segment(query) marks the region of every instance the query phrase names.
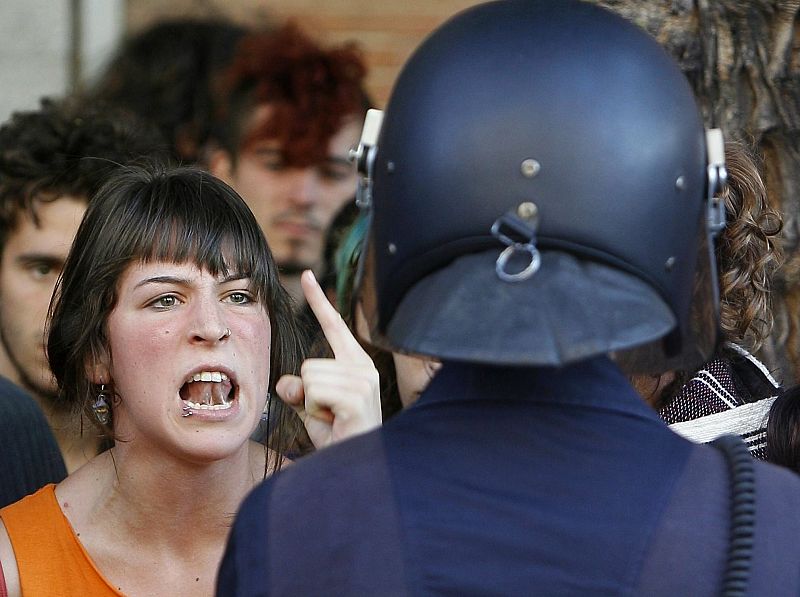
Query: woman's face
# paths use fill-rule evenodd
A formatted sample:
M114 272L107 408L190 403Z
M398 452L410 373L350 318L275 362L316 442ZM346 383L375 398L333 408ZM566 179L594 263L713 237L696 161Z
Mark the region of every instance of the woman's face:
M265 305L257 301L249 289L249 280L232 271L228 277L214 276L191 263L183 264L157 261L149 263L132 263L124 272L118 285L118 301L107 322L111 355L105 379L94 379L96 383L112 381L117 399L114 406L114 432L119 439L141 449L173 454L196 462L210 462L222 459L242 449L257 425L265 405L269 386L271 326Z

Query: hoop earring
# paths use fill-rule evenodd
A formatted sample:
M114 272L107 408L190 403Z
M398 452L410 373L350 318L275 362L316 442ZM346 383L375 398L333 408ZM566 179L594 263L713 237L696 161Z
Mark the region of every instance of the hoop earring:
M94 415L98 422L102 425L107 425L110 419L110 409L105 392L105 384L101 384L100 392L91 407Z

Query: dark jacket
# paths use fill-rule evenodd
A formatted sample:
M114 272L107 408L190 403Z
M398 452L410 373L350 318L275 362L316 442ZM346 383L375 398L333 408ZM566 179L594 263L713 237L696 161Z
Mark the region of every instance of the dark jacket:
M59 449L41 409L29 395L5 378L0 377L0 452L2 459L0 466L0 507L13 503L49 483L58 483L66 477L66 469Z
M713 447L693 444L675 435L637 395L614 364L603 358L556 370L467 366L447 363L418 402L378 430L306 458L259 486L246 500L236 520L219 576L218 595L717 595L721 584L729 535L729 475L723 454ZM798 595L800 583L800 480L788 471L756 462L757 505L754 567L749 586L752 595Z

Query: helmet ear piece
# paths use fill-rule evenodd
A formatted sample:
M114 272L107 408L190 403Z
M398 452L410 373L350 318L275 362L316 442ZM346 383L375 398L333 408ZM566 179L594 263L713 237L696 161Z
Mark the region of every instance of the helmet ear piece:
M358 147L350 151L350 158L356 165L359 175L359 179L356 194L356 204L363 209L367 209L371 202L372 182L377 142L383 117L383 111L375 109L369 109L366 114Z
M706 143L708 159L708 165L707 169L708 175L708 225L710 234L714 238L725 229L727 217L725 205L722 196L727 184L727 174L724 139L721 129L708 129L706 133Z

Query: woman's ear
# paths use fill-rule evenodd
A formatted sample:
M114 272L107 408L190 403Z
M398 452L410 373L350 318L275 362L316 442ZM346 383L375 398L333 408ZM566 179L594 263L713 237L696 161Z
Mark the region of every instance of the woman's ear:
M98 385L110 383L111 378L109 365L107 363L106 354L93 358L86 366L86 373L87 379L96 385Z

